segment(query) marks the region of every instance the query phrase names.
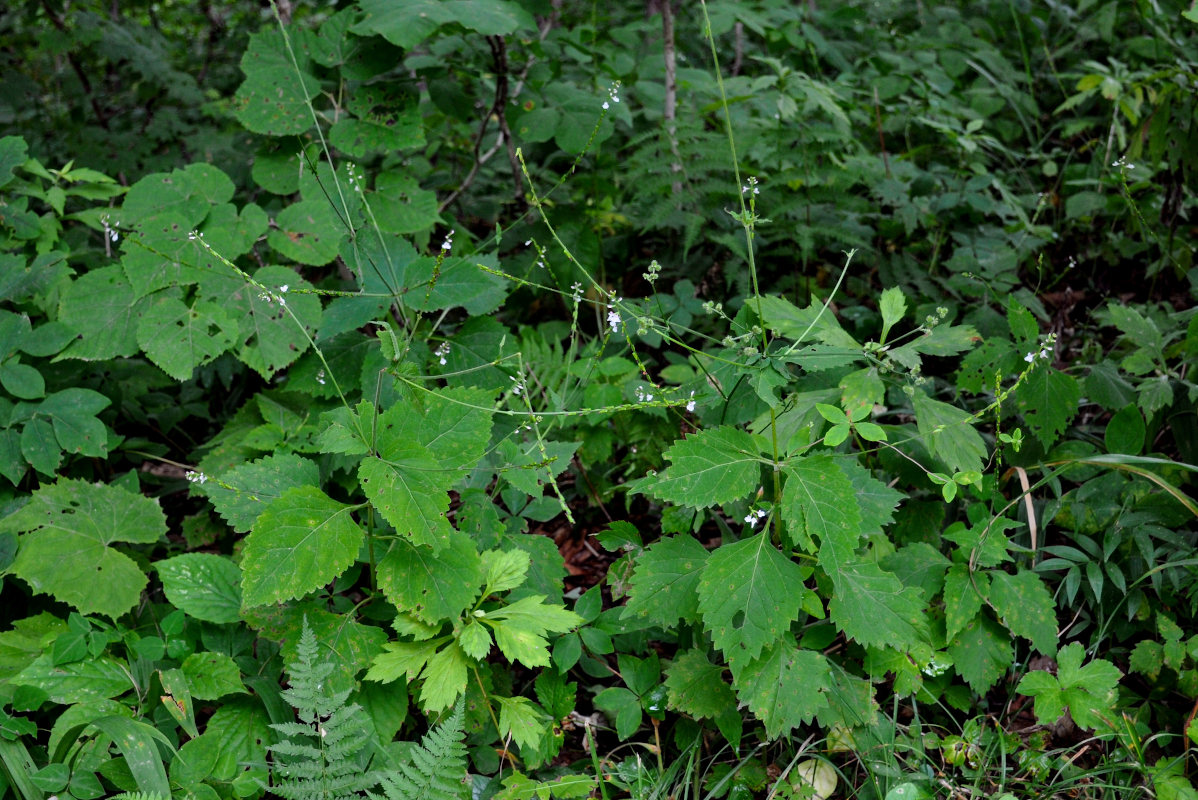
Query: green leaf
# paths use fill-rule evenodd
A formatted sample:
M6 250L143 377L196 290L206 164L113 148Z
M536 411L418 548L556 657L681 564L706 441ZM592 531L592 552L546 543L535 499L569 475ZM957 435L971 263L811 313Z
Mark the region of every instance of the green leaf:
M945 638L949 642L976 617L989 593L990 586L989 573L984 571L970 572L968 565L959 563L951 566L945 577L944 596L946 617L945 622L946 627Z
M1013 663L1014 651L1009 633L985 614L979 614L960 631L955 638L949 642L948 651L958 672L976 693L985 694L998 680Z
M785 635L798 616L804 589L802 570L772 545L766 531L756 536L720 547L708 557L698 588L700 610L707 628L711 631L714 643L731 658L755 659L763 650Z
M9 683L14 686L29 686L41 690L51 702L63 705L70 705L117 697L134 688L134 684L125 662L103 656L65 664L56 665L49 653L40 656L14 676L9 678Z
M215 280L205 287L204 298L218 304L233 318L239 321L237 357L265 378L269 378L294 361L307 349L321 322L321 303L316 295L293 290L310 290L312 286L291 269L279 266L266 266L254 273L253 278L269 290L268 294L238 277ZM276 297L283 297L286 307L277 302Z
M1104 434L1104 439L1108 452L1131 455L1139 455L1145 443L1146 429L1144 419L1139 409L1134 405L1129 404L1112 416L1107 425Z
M482 268L499 269L499 261L494 255L470 255L472 256L446 258L434 274L435 260L426 258L413 261L405 274L405 285L410 288L404 302L408 307L422 311L440 310L461 306L471 315L490 314L501 306L508 293L508 281Z
M306 72L306 59L296 51L300 57L298 73L281 32L273 28L251 35L248 47L239 64L247 78L238 89L234 99L236 118L251 132L277 136L305 133L315 122L307 101L315 97L320 89L319 82Z
M312 461L293 454L275 454L235 468L199 485L199 490L208 496L218 514L238 532L249 532L259 515L288 490L306 486L314 486L319 483L319 467Z
M355 561L364 535L350 514L355 507L336 502L315 487L305 486L287 490L259 516L246 540L243 556L243 606L248 608L298 598L334 580Z
M971 415L957 407L931 399L921 392L916 392L912 402L917 418L918 429L936 455L949 466L952 471L980 471L988 452L985 443L974 428Z
M80 338L66 347L57 359L70 358L86 360L102 360L135 355L139 350L136 335L137 324L148 305L148 299L138 295L127 280L120 266L112 265L90 271L73 281L63 294L58 313L59 319L75 330Z
M351 29L355 33L376 33L405 50L413 47L445 24L457 23L480 34L491 36L511 34L519 30L528 30L536 27L533 18L516 3L505 0L411 0L400 5L381 0L363 0L361 6L365 18Z
M640 699L633 693L622 687L609 687L599 692L594 699L594 705L605 713L608 717L614 721L617 734L622 741L627 739L637 732L643 718Z
M13 396L21 399L30 400L37 399L43 396L45 392L45 382L40 372L32 366L20 363L18 359L14 358L4 364L0 364L0 385Z
M882 329L879 341L884 344L891 329L905 315L907 308L906 299L901 289L897 287L892 287L883 291L879 301L879 307L882 317Z
M704 650L692 649L678 655L666 669L666 679L664 683L671 708L698 719L717 717L728 708L735 706L736 700L731 688L723 676L723 668L711 663Z
M842 559L848 560L857 546L861 531L861 515L852 482L841 469L837 460L828 454L794 459L783 470L786 481L783 488L781 511L790 543L795 547L815 552L812 536L823 545L837 548Z
M1039 652L1049 655L1056 653L1057 641L1056 607L1051 593L1036 573L1023 569L1014 575L996 570L990 572L991 582L990 601L1003 622L1012 633L1029 639Z
M215 304L199 302L190 307L173 297L162 297L144 310L137 326L137 342L149 359L178 381L189 380L195 368L213 360L232 345L238 330L238 323Z
M93 720L88 727L93 727L106 734L121 753L139 791L145 793L151 793L164 798L170 796L170 787L159 749L159 743L173 750L170 740L156 728L144 722L115 715Z
M485 390L457 388L433 390L421 395L420 409L407 405L390 408L379 420L378 447L381 458L392 459L394 449L401 453L404 443L415 442L429 449L442 470L466 470L474 466L483 455L491 438L493 393ZM456 476L446 478L448 486L456 482Z
M415 681L423 670L428 661L442 645L449 641L449 636L435 639L412 642L401 641L385 643L382 652L374 658L372 665L365 676L367 680L390 683L404 676L409 682Z
M687 535L676 535L659 540L637 556L636 567L631 580L630 596L622 615L624 619L637 617L667 629L673 628L679 620L697 621L699 612L698 588L708 552L697 540Z
M424 683L420 696L420 704L426 713L434 713L449 707L466 688L468 677L468 665L466 656L457 643L452 641L448 646L431 657L428 662L424 671Z
M447 477L429 450L418 442L396 442L390 447L386 458L370 457L363 460L358 468L358 478L364 492L385 520L412 543L429 547L436 553L448 546L453 530L447 519L449 504Z
M509 660L518 661L526 666L549 666L549 657L546 636L548 632L566 633L584 622L581 616L560 606L544 604L545 596L533 595L522 598L514 603L489 613L484 618L492 627L497 645Z
M487 594L497 593L513 589L523 584L531 562L531 558L527 552L520 550L512 550L504 551L496 550L485 553L484 558L487 568L486 579L485 583Z
M221 624L234 623L240 621L241 593L241 569L226 557L205 553L187 553L171 558L155 562L154 566L162 582L165 596L172 605L195 619Z
M500 736L506 738L510 736L521 748L535 748L540 744L548 722L527 698L494 696L500 705L499 728Z
M275 217L276 227L267 234L267 242L287 259L314 266L321 266L334 260L347 233L344 225L331 202L323 196L318 198L306 199L286 207Z
M820 652L799 649L792 639L786 638L776 643L759 658L736 671L736 681L739 697L765 725L767 734L772 740L803 724L810 722L820 710L828 706L827 694L831 691L830 668L826 658Z
M846 635L864 645L909 650L927 647L929 636L924 610L926 605L918 589L904 586L895 575L883 571L876 563L869 561L842 562L830 573L835 589L829 608L831 618ZM820 565L826 569L824 548L820 548Z
M387 598L401 611L411 613L430 623L458 618L476 597L484 576L482 563L471 540L452 530L446 546L437 553L427 546L415 545L404 539L397 540L378 565L378 583Z
M73 480L62 480L37 490L24 507L0 522L0 530L21 532L19 552L11 571L27 582L35 592L49 594L86 614L99 612L114 619L135 607L148 580L133 560L108 546L116 542L155 543L167 534L165 515L155 501L106 485Z
M205 700L214 700L231 693L243 693L248 692L241 680L239 668L230 656L222 653L208 652L190 654L182 663L181 669L189 682L192 694L195 698Z
M735 428L724 426L695 433L671 446L663 455L670 464L660 475L636 481L636 489L663 500L690 507L702 508L745 498L756 489L759 483L760 463L757 446L750 435Z
M465 653L473 659L480 661L486 658L492 649L493 643L492 637L486 627L480 623L473 623L468 620L458 639L460 645Z
M330 143L348 156L358 159L363 159L377 153L392 152L424 146L425 138L423 126L418 107L414 105L403 109L390 108L356 117L346 116L337 121L329 131Z
M1086 649L1079 643L1074 642L1061 649L1058 655L1058 667L1056 677L1041 669L1024 675L1017 688L1018 692L1035 698L1035 715L1042 724L1055 724L1068 708L1078 726L1084 729L1109 729L1112 725L1112 707L1118 682L1122 675L1118 669L1108 661L1099 658L1082 667Z
M1023 415L1026 424L1046 450L1054 444L1076 414L1081 395L1080 385L1074 378L1046 365L1035 366L1016 391L1017 404Z

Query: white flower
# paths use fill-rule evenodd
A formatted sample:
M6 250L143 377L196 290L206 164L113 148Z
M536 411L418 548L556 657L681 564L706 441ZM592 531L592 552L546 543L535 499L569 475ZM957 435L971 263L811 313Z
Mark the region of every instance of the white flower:
M613 332L618 332L620 327L621 319L619 313L613 307L609 307L607 315L607 321L610 327Z
M1029 351L1024 357L1024 361L1030 364L1034 361L1035 357L1035 353Z
M450 352L450 346L448 342L443 342L433 353L438 357L440 365L444 366L447 365L447 356Z
M451 250L452 246L452 238L456 232L453 228L447 235L441 246L442 251L447 251Z
M690 398L687 403L685 407L687 412L692 413L695 411L696 403L694 399L694 390L690 394Z
M202 484L206 482L208 478L203 472L193 471L187 471L184 476L188 482Z
M316 381L321 385L326 385L325 372L322 368L315 377Z

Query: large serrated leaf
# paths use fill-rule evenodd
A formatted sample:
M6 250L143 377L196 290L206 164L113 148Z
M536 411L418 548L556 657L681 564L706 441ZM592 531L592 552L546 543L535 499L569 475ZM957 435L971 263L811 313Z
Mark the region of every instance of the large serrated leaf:
M314 461L292 454L276 454L239 466L200 485L200 490L208 496L216 510L239 533L250 531L257 517L286 491L303 486L314 486L319 483L319 469Z
M351 29L357 33L373 33L381 35L393 44L409 50L443 25L455 22L480 34L492 36L509 34L519 30L535 28L535 21L519 4L508 0L408 0L399 4L383 0L363 0L361 6L365 18Z
M358 470L358 478L363 491L385 520L395 527L396 531L416 544L425 545L437 553L448 545L452 530L447 519L449 500L444 474L428 449L414 442L409 442L403 450L393 449L392 458L385 460L373 456L362 460Z
M818 455L796 459L783 468L786 479L782 495L782 514L792 546L814 552L813 537L823 545L836 547L841 553L841 557L847 560L856 548L861 534L861 514L853 485L835 458L829 455Z
M754 440L749 434L732 427L726 426L701 431L675 443L663 455L671 465L657 476L636 482L640 490L663 500L691 507L707 507L748 497L759 484L760 460Z
M1002 621L1012 633L1031 640L1038 651L1050 656L1055 654L1058 642L1057 631L1056 608L1052 595L1039 577L1033 572L1024 569L1014 575L994 569L989 573L991 580L989 599Z
M661 539L639 555L631 582L630 598L621 616L626 619L635 616L668 629L673 627L679 619L697 620L699 610L697 590L709 552L691 536L679 535Z
M303 133L316 123L307 102L317 95L320 89L319 82L305 71L305 60L299 60L299 72L293 62L282 33L277 30L269 29L251 35L249 45L241 61L241 68L247 78L238 89L234 101L235 112L239 121L250 131L275 136Z
M1029 428L1046 450L1054 444L1078 411L1081 391L1079 382L1069 375L1045 365L1036 366L1016 390L1017 403Z
M452 532L447 544L438 554L425 546L416 546L403 539L397 540L378 566L379 586L387 597L400 611L413 614L432 624L458 617L474 599L485 577L482 562L472 542L462 534Z
M73 358L85 360L101 360L134 355L138 350L136 327L147 301L139 298L119 265L112 265L91 271L71 283L63 295L59 309L59 319L76 331L80 338L66 347L56 359Z
M980 472L988 452L985 443L973 426L975 420L969 413L952 405L931 399L921 392L916 392L913 401L919 431L935 454L954 471Z
M876 563L869 561L854 561L837 565L830 573L835 589L829 608L831 618L846 635L865 645L892 647L905 650L928 647L929 634L924 612L925 604L918 589L904 586L897 576L883 571ZM821 566L827 569L825 549L821 548L820 555Z
M1009 633L983 613L978 615L961 630L954 639L949 642L948 650L958 673L977 694L985 694L1013 662L1014 652Z
M21 532L19 551L11 569L37 592L49 594L85 613L99 613L115 618L135 607L148 580L133 560L108 546L116 542L154 543L167 533L165 516L156 502L116 487L73 480L62 480L37 490L26 505L0 523L0 530Z
M698 719L717 717L728 708L735 706L736 700L731 688L723 676L723 668L712 663L703 650L692 649L678 655L666 670L665 685L670 708Z
M767 647L785 635L798 615L803 593L803 575L800 568L770 543L768 532L764 532L750 538L722 546L709 556L699 583L699 606L705 625L711 632L714 643L731 658L754 659Z
M765 725L769 738L776 738L794 728L811 721L819 711L828 706L827 694L832 690L829 665L826 658L819 652L799 649L792 639L782 639L757 659L741 668L736 675L739 696Z
M356 559L364 534L350 514L355 507L334 501L314 486L305 486L287 490L259 516L246 540L243 556L243 604L246 608L298 598L336 579Z
M137 341L146 356L175 380L184 381L190 379L195 368L213 360L233 344L239 325L224 310L212 303L198 302L190 307L174 297L163 297L144 310L137 327Z
M265 378L269 378L294 361L307 349L321 322L321 303L317 296L306 291L313 288L293 270L279 266L267 266L254 273L253 279L267 288L265 292L237 277L213 279L203 285L203 299L219 304L239 324L237 357ZM281 297L286 306L277 301Z

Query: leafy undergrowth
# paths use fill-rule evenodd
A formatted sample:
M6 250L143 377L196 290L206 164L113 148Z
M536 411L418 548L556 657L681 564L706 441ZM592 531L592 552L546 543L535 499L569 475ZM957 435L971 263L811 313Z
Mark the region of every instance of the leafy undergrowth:
M198 18L172 6L25 3L1 13L0 114L19 132L0 139L0 798L51 798L721 798L1198 797L1190 781L1198 735L1198 544L1194 186L1198 13L1175 2L1031 7L1001 2L792 4L781 0L570 6L531 0L360 0L319 8L228 3Z

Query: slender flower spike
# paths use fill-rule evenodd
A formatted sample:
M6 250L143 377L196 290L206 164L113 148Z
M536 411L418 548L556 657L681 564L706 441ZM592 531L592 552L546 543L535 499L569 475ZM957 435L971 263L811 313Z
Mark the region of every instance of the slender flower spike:
M205 473L194 471L187 471L184 476L188 482L202 484L206 482L208 478Z

